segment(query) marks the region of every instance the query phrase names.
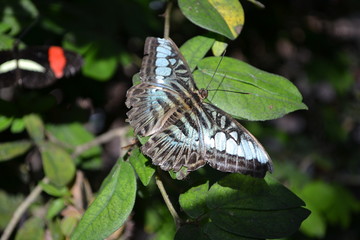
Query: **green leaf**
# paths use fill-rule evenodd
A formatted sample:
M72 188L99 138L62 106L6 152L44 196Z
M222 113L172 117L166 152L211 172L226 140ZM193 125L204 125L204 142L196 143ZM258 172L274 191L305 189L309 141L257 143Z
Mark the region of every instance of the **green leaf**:
M51 143L47 142L43 142L40 146L39 145L45 174L50 180L53 184L59 187L64 186L70 182L73 178L75 174L75 165L70 156L66 151L59 147Z
M63 198L59 198L52 201L51 202L48 208L46 215L46 219L49 220L51 219L60 213L61 210L64 209L65 205L65 200Z
M203 228L203 232L212 240L218 240L222 239L231 240L255 240L260 238L249 238L240 236L236 234L234 234L223 229L218 227L217 225L211 222L208 222Z
M44 140L45 135L44 134L44 125L41 118L37 115L35 114L31 114L29 115L28 115L23 118L25 125L26 128L31 138L37 143L38 143Z
M88 51L85 56L84 62L84 66L82 67L83 73L85 76L101 81L107 81L111 77L112 77L116 70L117 65L117 61L116 56L112 53L110 49L114 49L108 44L112 45L111 43L107 42L104 43L96 42L96 45L90 47ZM107 46L106 50L103 49L103 44ZM107 51L108 52L103 52L103 51Z
M58 187L48 183L44 183L43 181L41 182L40 183L41 188L42 186L43 191L52 196L59 197L66 196L70 196L71 194L68 189L67 187Z
M198 70L194 72L194 77L198 87L203 88L207 87L210 81L208 100L221 109L237 118L241 118L251 120L265 120L278 118L290 112L301 109L307 109L306 105L302 102L302 97L297 88L288 80L283 77L260 70L244 62L228 57L209 57L202 60L198 65Z
M11 128L11 132L14 133L19 133L23 131L24 131L25 127L25 124L22 118L15 118L12 123Z
M143 185L146 186L148 185L155 171L155 170L150 161L141 153L139 148L135 148L134 151L133 149L129 158L130 163L131 163L140 179Z
M207 181L206 183L192 188L190 189L185 193L180 195L179 201L180 205L185 212L192 218L197 218L206 213L207 209L206 202L207 193L209 188L209 184Z
M70 216L62 219L61 224L61 229L62 233L66 236L70 236L73 232L77 224L78 220L76 217Z
M8 194L4 191L0 189L0 229L4 229L9 222L14 213L17 208L21 203L23 201L23 197L19 195L10 195Z
M221 56L224 52L228 46L228 44L224 42L216 41L215 42L212 47L212 51L214 56Z
M3 143L0 144L0 162L12 159L18 156L23 154L28 151L31 146L32 145L30 141L26 140L21 140L19 141L18 141Z
M53 220L55 221L49 221L47 222L48 228L50 231L51 235L51 239L54 240L63 240L65 239L63 233L62 235L60 224L60 220L58 219Z
M202 36L197 36L193 38L184 43L180 48L181 52L186 60L191 71L193 71L196 67L198 63L206 54L211 48L215 41L214 39Z
M8 23L0 22L0 33L4 33L10 30L11 28L11 27Z
M289 236L298 230L302 221L307 218L310 213L307 209L301 208L305 203L290 191L270 178L261 179L257 179L239 174L231 174L226 177L211 187L207 196L207 205L210 210L209 215L212 223L222 230L241 237L260 238L280 238Z
M0 51L7 50L11 50L14 45L15 39L7 35L1 34L0 35Z
M311 210L311 213L309 217L303 222L301 226L300 231L311 237L322 238L325 236L326 232L326 221L325 219L319 211L310 204L312 203L307 203L307 208Z
M242 29L244 22L244 12L242 6L238 0L179 0L178 3L180 8L182 12L190 21L199 26L203 28L223 35L231 39L235 39L240 33Z
M92 133L85 129L81 124L77 123L70 123L72 124L50 125L52 124L46 125L46 130L50 132L56 139L69 146L74 147L84 144L91 141L95 138ZM101 153L101 149L99 146L95 146L83 152L76 161L81 163L83 168L92 169L99 168L102 162L100 158Z
M145 212L144 221L144 228L146 229L147 233L153 235L153 240L163 240L174 239L176 231L174 222L172 217L167 207L161 202L154 201L150 201L147 205Z
M303 230L311 236L322 237L326 232L326 222L336 225L339 225L346 229L351 222L351 217L354 212L358 212L360 207L360 202L356 200L352 194L344 188L339 186L321 181L313 181L305 186L300 193L300 195L307 203L310 210L317 214L305 220ZM315 226L319 226L316 229Z
M202 232L202 229L197 226L190 224L182 226L181 226L176 233L175 238L173 239L178 240L209 240L211 239ZM217 238L220 239L226 239L224 238Z
M128 217L132 210L134 205L136 193L136 179L134 171L132 167L128 162L124 162L120 159L116 165L114 166L115 170L111 171L111 175L108 182L102 189L94 201L87 210L75 230L71 238L73 240L81 239L92 240L103 239L107 237L122 225Z
M27 239L36 240L43 240L45 235L44 236L45 233L43 227L44 227L44 223L42 219L35 217L31 217L33 218L28 219L24 224L19 230L16 235L15 240L29 240Z
M2 131L8 128L11 124L13 120L13 118L12 117L0 116L0 131Z
M20 4L23 8L25 10L31 15L31 17L35 18L38 17L39 13L36 7L32 1L30 0L20 0Z

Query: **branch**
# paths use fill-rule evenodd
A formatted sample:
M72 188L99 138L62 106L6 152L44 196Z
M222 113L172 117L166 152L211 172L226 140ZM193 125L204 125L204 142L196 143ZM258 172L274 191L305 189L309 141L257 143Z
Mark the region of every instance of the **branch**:
M181 220L175 209L172 204L170 200L162 182L157 173L155 177L156 183L164 200L174 220L177 230L180 226L181 222Z
M170 15L172 7L172 1L169 1L166 8L164 15L165 20L164 27L164 38L169 38L170 30Z
M41 193L42 192L42 188L39 183L32 191L28 196L18 207L14 213L9 223L6 227L0 239L1 240L5 240L9 239L10 236L23 214L25 213L28 208L36 199ZM42 182L47 183L50 181L46 178L45 177L42 181Z
M116 137L119 137L123 135L128 131L128 127L127 126L125 127L121 127L114 129L111 130L97 137L93 140L84 144L77 146L74 150L73 155L72 153L72 158L76 158L77 157L84 152L91 148L102 144L107 142Z

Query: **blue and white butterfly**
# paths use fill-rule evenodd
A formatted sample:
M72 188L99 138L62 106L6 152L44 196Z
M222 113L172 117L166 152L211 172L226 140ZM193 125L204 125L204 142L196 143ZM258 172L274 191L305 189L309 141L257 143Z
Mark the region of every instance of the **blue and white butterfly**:
M150 136L148 142L141 147L142 152L151 158L154 164L167 171L172 170L176 172L184 169L188 172L193 171L203 166L207 163L212 167L223 172L233 172L247 174L256 177L264 177L267 171L272 172L272 161L263 147L251 133L229 115L220 109L203 101L207 96L207 91L203 89L199 90L196 86L186 61L173 41L168 39L148 37L145 44L144 55L140 72L141 83L128 89L126 105L132 109L127 113L131 126L135 128L135 133L141 136Z

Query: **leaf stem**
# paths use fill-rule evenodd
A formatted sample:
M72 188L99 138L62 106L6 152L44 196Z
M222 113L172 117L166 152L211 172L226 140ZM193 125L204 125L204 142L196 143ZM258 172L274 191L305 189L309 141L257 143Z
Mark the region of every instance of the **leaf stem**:
M155 177L156 183L164 200L174 220L177 229L179 228L181 224L181 220L178 214L172 204L167 193L161 180L158 174L157 173Z
M169 1L166 8L164 15L165 20L164 27L164 38L169 38L170 30L170 15L172 7L172 1Z
M42 188L39 183L32 191L28 196L18 207L14 213L11 220L10 221L6 227L0 239L1 240L8 240L12 232L16 226L22 216L28 208L36 199L41 193L42 192ZM50 181L46 178L42 179L42 182L47 183Z

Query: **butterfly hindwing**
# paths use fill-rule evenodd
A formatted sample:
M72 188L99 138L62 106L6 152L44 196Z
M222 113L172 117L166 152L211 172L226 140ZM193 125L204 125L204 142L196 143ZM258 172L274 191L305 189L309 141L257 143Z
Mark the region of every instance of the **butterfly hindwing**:
M257 177L264 177L267 171L272 171L271 159L258 141L246 129L230 116L213 105L203 102L204 95L202 91L197 89L188 66L176 45L170 40L150 37L145 42L145 56L143 60L140 75L142 83L133 87L128 91L126 104L131 110L127 113L130 123L135 129L135 133L144 136L150 136L150 140L142 146L142 152L151 158L153 163L159 166L164 170L173 170L177 172L184 167L188 171L193 171L203 166L207 163L214 168L226 172L237 172Z
M216 169L226 172L238 172L251 175L257 177L264 177L267 171L272 172L272 167L271 160L267 153L261 144L257 141L255 137L233 118L213 105L204 103L204 111L206 111L213 122L212 127L205 132L204 137L206 145L206 153L205 158L209 165Z

